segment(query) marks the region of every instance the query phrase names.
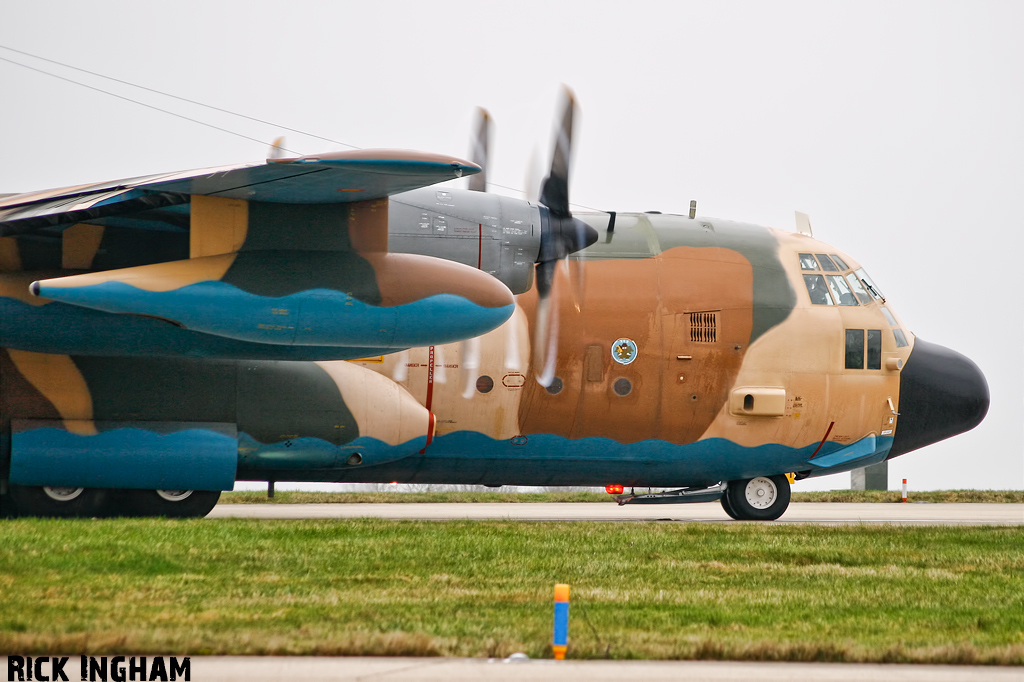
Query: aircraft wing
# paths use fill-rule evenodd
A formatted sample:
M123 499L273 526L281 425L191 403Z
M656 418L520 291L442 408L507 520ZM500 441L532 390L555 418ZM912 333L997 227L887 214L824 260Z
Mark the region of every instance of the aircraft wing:
M38 280L29 290L40 299L100 312L146 317L241 344L327 348L405 348L473 338L502 324L512 313L515 301L506 286L485 272L446 259L388 252L388 196L480 171L479 166L447 156L395 150L360 150L189 171L10 197L0 200L0 237L30 234L33 241L59 241L63 269L88 272ZM173 244L161 246L152 239L156 229L171 233ZM109 261L119 252L122 263ZM152 346L164 343L153 335ZM101 251L107 262L96 261Z
M0 237L26 233L48 227L58 227L189 203L192 196L211 196L258 202L293 204L335 204L373 200L481 171L479 166L449 156L398 150L359 150L281 159L271 159L264 163L241 164L77 186L0 198Z

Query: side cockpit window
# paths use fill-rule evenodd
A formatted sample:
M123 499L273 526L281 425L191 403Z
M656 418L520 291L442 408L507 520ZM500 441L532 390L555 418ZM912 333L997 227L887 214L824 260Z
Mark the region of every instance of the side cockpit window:
M877 370L881 369L882 338L880 330L845 329L845 369L862 369ZM865 356L865 330L866 332L866 348L867 352Z
M803 277L812 304L817 305L833 305L833 301L829 294L823 275L804 275Z
M885 298L884 296L871 279L863 268L861 268L856 271L856 276L861 282L872 297L885 303Z
M863 369L864 365L864 330L860 329L846 329L846 336L845 363L845 369Z
M852 273L846 274L846 279L855 295L862 304L866 304L870 303L872 299L859 279Z
M881 309L887 321L892 328L892 330L897 347L905 347L909 345L903 331L898 325L897 321L887 307L882 306Z
M867 369L872 370L881 369L881 361L882 343L881 330L867 330Z

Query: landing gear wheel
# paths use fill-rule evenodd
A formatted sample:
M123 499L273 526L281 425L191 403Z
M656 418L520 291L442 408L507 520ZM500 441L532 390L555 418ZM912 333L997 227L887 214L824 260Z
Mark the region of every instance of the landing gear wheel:
M729 497L726 491L720 499L721 504L724 510L728 516L735 520L739 520L740 518L733 509L729 501Z
M105 489L73 487L40 486L26 486L10 484L8 495L19 516L40 517L84 517L105 516L110 491Z
M200 518L205 516L213 509L220 497L222 491L174 490L122 490L126 516L161 516L171 518Z
M730 506L735 514L734 518L741 520L776 520L787 510L790 501L791 491L789 482L783 474L767 477L758 477L730 482L723 498L723 504L728 514ZM726 507L726 497L728 497L728 507Z

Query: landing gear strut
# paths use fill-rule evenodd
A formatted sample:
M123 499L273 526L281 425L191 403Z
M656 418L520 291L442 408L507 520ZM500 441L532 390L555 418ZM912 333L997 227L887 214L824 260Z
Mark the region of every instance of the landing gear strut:
M722 507L730 517L739 520L776 520L786 511L791 497L790 483L784 475L766 476L729 482L726 490L721 499Z

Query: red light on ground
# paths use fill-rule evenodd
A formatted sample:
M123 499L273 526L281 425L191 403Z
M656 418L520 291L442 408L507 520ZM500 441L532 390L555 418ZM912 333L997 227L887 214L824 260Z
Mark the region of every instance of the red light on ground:
M609 485L606 485L606 492L609 494L622 494L624 491L624 486L617 484L613 484Z

